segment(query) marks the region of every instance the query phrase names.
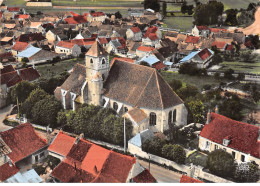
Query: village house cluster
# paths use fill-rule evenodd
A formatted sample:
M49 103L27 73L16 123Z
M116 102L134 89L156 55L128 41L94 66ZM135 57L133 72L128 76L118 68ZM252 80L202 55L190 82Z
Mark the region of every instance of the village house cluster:
M76 111L81 104L91 104L105 108L113 108L118 115L129 119L133 126L133 138L129 140L128 147L133 155L141 152L144 141L168 130L172 123L181 127L187 125L187 119L188 111L182 100L162 77L158 71L177 68L184 63L192 63L201 69L209 67L215 53L210 49L214 46L222 52L229 53L235 50L235 46L239 46L241 51L252 47L252 41L242 32L220 28L211 28L204 26L194 26L191 33L186 33L171 29L162 28L162 16L152 10L137 10L129 9L127 17L121 18L101 12L90 11L80 14L71 11L29 14L23 8L0 6L0 12L0 61L0 108L6 106L7 94L11 87L22 81L36 81L40 76L34 65L53 61L79 57L83 55L85 61L84 65L76 63L65 82L54 90L55 97L62 103L63 109ZM156 181L149 171L136 161L136 157L125 155L106 149L87 140L82 135L74 137L66 132L60 131L53 134L52 139L47 141L41 138L30 123L25 123L6 131L0 132L0 182L43 182L42 178L32 169L31 165L41 161L48 156L59 159L60 163L48 173L49 181L58 182L133 182L138 183L147 182L151 183ZM199 136L198 148L210 152L216 149L222 149L231 154L237 162L243 162L254 161L260 165L260 131L259 127L229 119L219 114L217 110L208 113L207 121ZM180 182L200 182L184 175Z

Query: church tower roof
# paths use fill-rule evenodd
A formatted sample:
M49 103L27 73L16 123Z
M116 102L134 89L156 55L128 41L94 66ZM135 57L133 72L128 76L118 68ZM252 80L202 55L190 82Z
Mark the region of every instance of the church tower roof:
M104 55L107 55L107 53L101 45L96 41L94 43L86 54L86 55L90 56L97 57Z

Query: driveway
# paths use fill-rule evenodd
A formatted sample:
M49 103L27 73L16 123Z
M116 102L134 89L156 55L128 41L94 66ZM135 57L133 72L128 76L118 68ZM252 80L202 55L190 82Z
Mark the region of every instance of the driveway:
M8 126L3 124L4 118L5 120L6 115L10 113L12 106L10 105L6 107L1 109L0 110L0 131L4 131L9 129L13 127Z

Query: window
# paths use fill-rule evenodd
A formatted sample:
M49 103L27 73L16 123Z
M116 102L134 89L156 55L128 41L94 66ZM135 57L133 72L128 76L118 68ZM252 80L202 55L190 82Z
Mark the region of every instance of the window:
M40 155L40 159L41 158L44 156L44 152L43 151Z
M115 101L113 104L113 109L117 111L118 107L118 105Z
M156 125L156 114L152 112L151 114L150 112L150 125L152 126Z
M233 151L232 150L232 155L235 160L235 156L237 154Z
M177 113L176 108L173 112L173 122L176 122L176 111Z
M168 117L168 122L169 124L172 123L172 113L173 115L172 111L170 111Z
M102 64L105 64L106 63L105 59L102 59Z
M38 162L39 159L38 156L39 155L35 156L35 162Z
M102 101L102 106L105 106L106 100L104 98Z
M210 142L208 141L206 141L206 145L205 149L210 149Z
M243 155L241 155L241 161L244 162L245 162L245 156Z
M124 107L124 112L128 112L128 108L126 107Z
M215 145L215 150L218 149L218 145Z
M90 59L90 63L94 64L93 63L93 59Z

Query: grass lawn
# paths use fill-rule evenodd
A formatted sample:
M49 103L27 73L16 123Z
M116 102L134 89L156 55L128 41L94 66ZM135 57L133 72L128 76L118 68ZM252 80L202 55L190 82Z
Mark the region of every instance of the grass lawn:
M190 29L192 29L192 25L193 19L192 17L165 17L163 21L166 25L167 23L168 28L172 28L179 29L182 31L192 30Z
M226 80L221 79L217 79L217 80L212 76L202 77L186 75L187 74L180 74L175 72L163 71L161 73L164 79L165 80L169 83L172 79L180 80L181 81L185 84L191 84L197 87L201 91L203 90L203 86L207 84L210 84L212 87L217 86L221 83L219 82L226 82Z
M206 167L207 155L204 154L198 151L197 151L193 153L186 159L186 163L188 164L193 163L194 165L198 165L204 167Z
M251 73L260 74L260 62L251 63L239 62L224 62L220 64L223 67L219 70L226 70L230 68L234 70L236 72L240 72Z
M47 78L49 78L53 76L58 75L66 71L67 71L71 70L74 66L74 65L78 63L83 64L84 64L84 59L78 59L74 58L76 59L71 59L58 62L54 64L45 64L36 66L36 68L42 77Z
M25 6L27 2L23 0L4 0L4 2L3 3L8 6L17 6L22 7L20 6Z

